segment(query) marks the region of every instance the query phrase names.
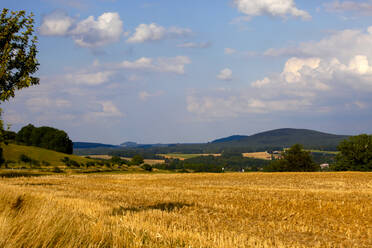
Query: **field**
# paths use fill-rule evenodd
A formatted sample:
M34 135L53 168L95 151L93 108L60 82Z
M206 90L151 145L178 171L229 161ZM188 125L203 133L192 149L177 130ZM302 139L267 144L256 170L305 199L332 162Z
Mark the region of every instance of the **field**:
M51 176L26 178L0 178L0 247L206 247L372 247L372 173L366 173L227 173L225 174L152 174Z
M271 154L270 154L267 152L255 152L253 153L244 153L242 154L244 158L245 157L259 159L270 160L272 159Z
M175 153L172 153L168 154L159 154L159 156L161 156L165 158L171 158L176 159L183 160L196 157L203 156L215 156L217 157L222 155L220 154L189 154Z

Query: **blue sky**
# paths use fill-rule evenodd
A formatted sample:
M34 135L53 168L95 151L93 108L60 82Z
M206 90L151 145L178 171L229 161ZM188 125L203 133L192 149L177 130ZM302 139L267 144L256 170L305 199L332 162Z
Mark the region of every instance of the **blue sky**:
M372 73L372 0L357 1L253 0L226 0L206 1L164 0L130 1L108 0L27 0L8 1L0 0L1 6L13 10L24 10L35 13L37 31L40 69L37 74L41 80L40 85L18 91L15 98L3 104L3 118L15 131L31 122L37 126L51 126L65 130L74 141L86 141L118 144L125 141L145 143L203 142L235 134L251 134L262 131L284 127L303 128L342 134L372 133L371 107Z

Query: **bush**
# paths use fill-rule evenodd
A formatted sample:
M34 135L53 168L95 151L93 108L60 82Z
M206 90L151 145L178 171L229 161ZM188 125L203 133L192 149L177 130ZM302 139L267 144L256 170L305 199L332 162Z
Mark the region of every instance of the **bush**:
M152 166L148 164L145 164L141 166L142 168L143 169L150 172L153 170Z
M46 166L50 166L50 163L46 161L43 160L42 163L42 165Z
M32 159L26 155L25 154L21 154L19 157L19 161L26 163L31 163Z
M318 165L316 165L312 159L310 152L304 151L302 145L296 144L282 154L283 158L281 159L272 161L269 165L265 167L265 171L272 172L302 172L319 171L320 169Z
M139 165L143 163L144 161L143 157L140 155L137 155L133 156L133 157L131 161L131 164L134 165Z
M62 173L65 172L58 167L54 167L52 171L52 172L57 173Z

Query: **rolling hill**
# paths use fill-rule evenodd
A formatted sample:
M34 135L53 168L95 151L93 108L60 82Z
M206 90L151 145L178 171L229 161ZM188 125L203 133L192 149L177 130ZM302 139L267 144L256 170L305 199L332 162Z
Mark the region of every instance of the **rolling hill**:
M212 145L234 147L269 147L275 147L282 148L291 146L297 143L304 145L304 147L309 148L317 148L329 149L334 150L341 141L349 137L345 135L336 135L312 130L302 129L283 128L264 132L256 134L250 136L246 136L236 135L220 139L215 140L211 142Z
M3 152L5 160L11 161L15 161L15 162L19 160L20 155L24 154L34 160L41 162L45 161L45 162L49 163L51 167L57 166L58 167L65 167L65 164L61 160L66 157L72 160L76 161L80 163L86 163L90 161L95 161L90 159L74 155L70 155L42 148L30 146L26 146L11 144L6 145L2 144Z

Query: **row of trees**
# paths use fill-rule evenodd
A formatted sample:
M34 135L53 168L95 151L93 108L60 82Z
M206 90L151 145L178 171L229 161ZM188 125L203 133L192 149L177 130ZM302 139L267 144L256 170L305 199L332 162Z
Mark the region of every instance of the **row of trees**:
M22 144L40 147L68 154L72 154L73 150L73 144L66 132L50 127L36 127L30 124L21 129L16 136L16 141Z
M330 170L337 171L372 171L372 135L362 134L362 135L350 137L350 138L341 142L338 147L339 152L336 157L336 162L330 166ZM265 171L315 171L320 171L319 165L314 162L310 152L304 151L301 145L298 144L293 146L282 154L282 159L272 161L269 165L265 167Z

